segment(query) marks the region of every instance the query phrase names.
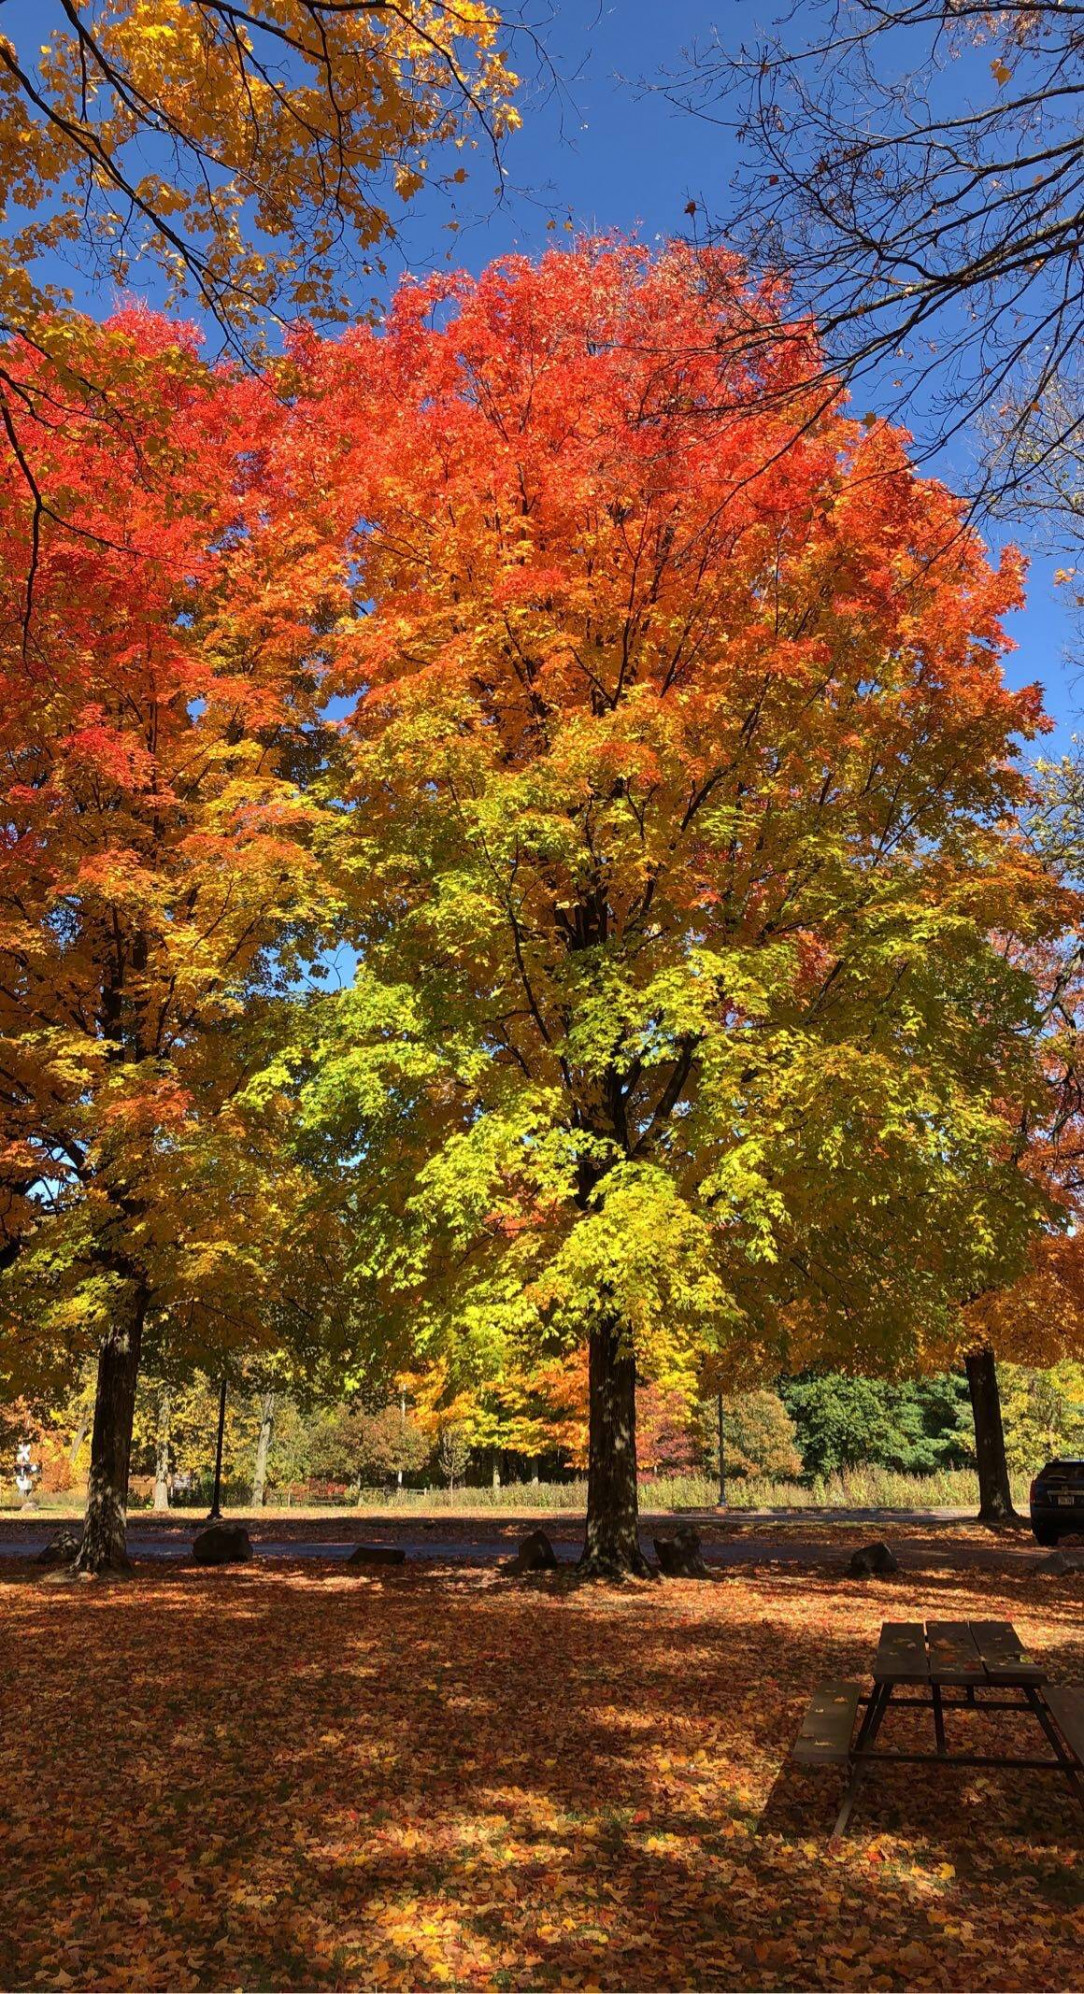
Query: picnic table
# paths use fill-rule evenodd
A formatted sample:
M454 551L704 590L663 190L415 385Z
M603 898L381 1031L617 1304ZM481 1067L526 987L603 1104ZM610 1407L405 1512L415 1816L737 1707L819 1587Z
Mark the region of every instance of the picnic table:
M792 1756L801 1764L850 1763L850 1779L832 1835L844 1833L862 1780L870 1765L878 1762L1024 1768L1062 1773L1084 1805L1084 1685L1053 1685L1040 1664L1027 1654L1011 1623L998 1621L942 1622L884 1622L873 1666L873 1690L867 1695L857 1681L828 1681L817 1686ZM1010 1712L1040 1728L1051 1751L1044 1756L1021 1754L998 1755L948 1749L946 1716L976 1710ZM885 1750L875 1743L890 1707L927 1708L933 1717L934 1750ZM859 1708L864 1711L856 1737L851 1737Z

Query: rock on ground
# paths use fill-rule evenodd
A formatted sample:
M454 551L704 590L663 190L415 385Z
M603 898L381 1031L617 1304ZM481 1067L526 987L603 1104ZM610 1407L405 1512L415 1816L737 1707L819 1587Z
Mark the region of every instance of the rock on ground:
M1058 1549L1042 1561L1039 1569L1046 1572L1057 1574L1077 1573L1084 1572L1084 1550L1067 1550Z
M552 1543L545 1531L538 1529L528 1534L515 1556L505 1567L509 1574L518 1576L528 1572L556 1569L558 1563Z
M215 1523L198 1534L193 1542L192 1553L194 1560L200 1564L215 1565L248 1561L252 1556L252 1547L247 1531L239 1524Z
M898 1559L884 1542L879 1541L854 1551L847 1567L847 1575L851 1577L867 1577L873 1575L887 1575L897 1573L900 1569Z
M707 1578L709 1574L703 1558L699 1534L691 1525L683 1524L677 1527L671 1538L654 1538L653 1544L663 1576Z

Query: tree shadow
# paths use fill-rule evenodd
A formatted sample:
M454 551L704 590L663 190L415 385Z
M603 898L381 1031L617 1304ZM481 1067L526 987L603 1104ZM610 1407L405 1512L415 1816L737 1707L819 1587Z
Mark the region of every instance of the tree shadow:
M17 1797L16 1826L0 1884L0 1983L16 1986L64 1975L73 1986L584 1985L626 1987L841 1985L856 1959L890 1985L1071 1985L1080 1943L1079 1820L1068 1792L1043 1775L935 1775L894 1768L867 1784L852 1840L840 1851L826 1846L840 1785L795 1778L786 1761L811 1689L824 1676L867 1676L880 1618L1017 1617L1054 1674L1084 1676L1076 1595L1017 1577L928 1573L847 1586L803 1572L624 1588L570 1586L562 1575L525 1586L479 1570L349 1576L339 1566L164 1568L123 1584L61 1593L18 1583L0 1599L11 1658L0 1741L0 1790ZM937 1946L936 1975L905 1948ZM1014 1979L1006 1979L1004 1932L1012 1920Z

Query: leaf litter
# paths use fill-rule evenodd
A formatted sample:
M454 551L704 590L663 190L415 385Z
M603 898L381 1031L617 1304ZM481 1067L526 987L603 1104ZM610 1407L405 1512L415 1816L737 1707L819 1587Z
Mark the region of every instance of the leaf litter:
M51 1589L8 1560L0 1590L0 1638L5 1654L0 1729L0 1983L11 1988L848 1988L1010 1989L1078 1986L1084 1949L1083 1815L1064 1781L1040 1773L894 1768L868 1775L847 1840L828 1844L842 1775L789 1767L787 1756L813 1685L824 1676L866 1675L882 1618L1009 1618L1058 1679L1083 1679L1080 1578L938 1569L865 1585L810 1571L732 1572L711 1582L581 1588L564 1576L518 1585L491 1573L417 1565L385 1578L348 1578L329 1563L219 1570L140 1568L131 1581ZM1010 1719L958 1718L1018 1750ZM926 1719L901 1712L895 1743Z

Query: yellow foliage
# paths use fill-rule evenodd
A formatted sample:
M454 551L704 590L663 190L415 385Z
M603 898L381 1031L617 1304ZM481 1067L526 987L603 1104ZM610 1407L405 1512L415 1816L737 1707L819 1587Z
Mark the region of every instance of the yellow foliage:
M37 266L61 254L126 288L140 259L153 259L168 275L172 298L193 297L233 336L245 336L263 311L341 316L358 257L397 231L388 192L405 201L429 181L453 178L432 162L438 148L497 141L520 122L511 102L517 81L500 42L502 23L494 6L407 0L392 8L357 5L314 9L303 0L254 0L241 11L222 0L111 0L78 8L41 4L32 10L32 46L0 36L0 184L9 232L0 236L0 313L6 326L42 332L55 359L70 330L49 316L66 296ZM148 138L153 143L156 171L145 171Z

